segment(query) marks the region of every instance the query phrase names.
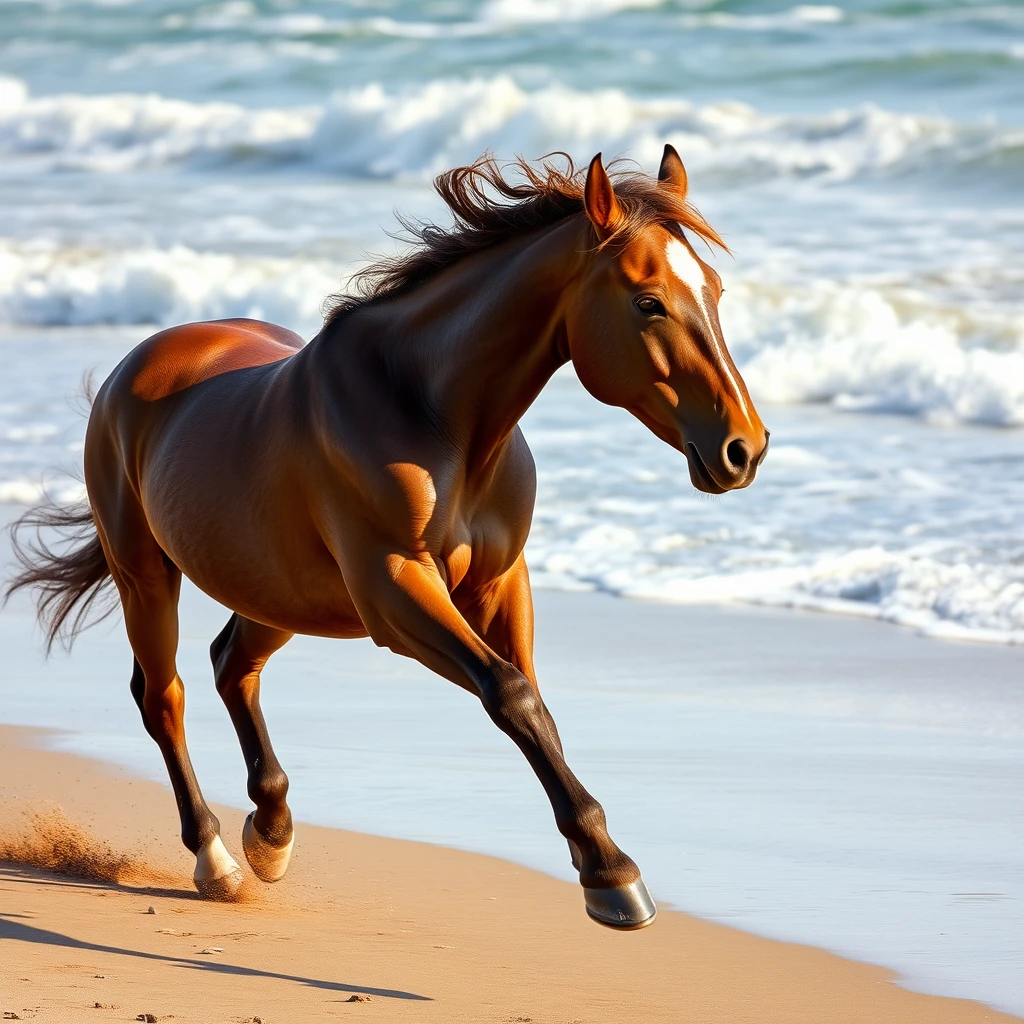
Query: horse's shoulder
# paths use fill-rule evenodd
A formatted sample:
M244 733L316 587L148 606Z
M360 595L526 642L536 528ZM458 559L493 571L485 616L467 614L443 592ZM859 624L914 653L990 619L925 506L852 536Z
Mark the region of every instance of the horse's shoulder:
M501 491L512 489L523 498L527 498L532 509L536 488L536 465L532 452L520 427L516 425L503 451L494 479L493 487Z
M289 357L303 347L303 340L293 331L271 324L246 318L192 323L170 328L153 335L134 350L122 366L129 379L131 394L144 401L156 401L230 371L269 364Z

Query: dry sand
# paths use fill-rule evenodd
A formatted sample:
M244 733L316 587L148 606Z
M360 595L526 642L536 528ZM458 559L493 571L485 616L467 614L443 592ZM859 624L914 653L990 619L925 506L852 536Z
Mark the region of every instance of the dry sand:
M265 1022L271 1024L334 1018L386 1021L525 1022L548 1024L669 1021L702 1024L857 1022L861 1024L963 1024L1015 1020L977 1004L907 992L886 969L849 962L813 948L770 941L664 910L652 929L617 935L587 921L578 888L495 858L300 824L293 866L286 880L270 888L250 879L242 903L202 903L190 887L191 859L177 841L175 807L169 789L98 762L45 750L43 733L0 727L0 1012L38 1021L88 1021ZM226 843L240 860L241 811L218 807Z

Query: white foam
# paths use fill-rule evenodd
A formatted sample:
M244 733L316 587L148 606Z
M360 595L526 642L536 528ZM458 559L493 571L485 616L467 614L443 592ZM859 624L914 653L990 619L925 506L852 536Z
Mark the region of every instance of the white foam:
M684 603L727 603L736 601L823 611L878 619L913 628L927 636L1001 643L1024 643L1024 573L965 561L945 562L934 556L929 544L917 549L894 551L881 547L859 548L810 560L807 564L793 567L644 581L615 589L618 594Z
M938 301L915 280L870 281L822 279L771 282L755 270L757 280L732 279L718 312L733 356L755 400L782 403L828 402L843 410L903 412L939 421L1014 426L1024 424L1024 318L1015 304ZM114 249L33 245L0 238L0 321L35 325L164 324L245 315L281 323L308 337L320 328L322 300L342 286L351 266L303 257L285 258L198 251L189 247ZM1015 280L1011 270L999 287L1009 289ZM973 290L994 288L993 283L979 280Z
M797 5L785 11L771 14L741 14L725 11L697 12L688 14L683 19L685 26L692 28L707 27L757 32L799 28L811 25L834 24L845 20L845 12L839 7L832 5Z
M335 93L325 106L252 109L229 103L197 103L139 94L29 96L22 83L8 78L0 89L0 155L46 168L73 168L109 172L186 162L210 166L241 161L300 163L371 177L429 176L446 166L472 161L485 147L499 153L539 154L563 148L586 160L596 151L626 152L648 165L656 163L666 139L685 152L691 167L755 178L815 176L835 182L881 172L931 171L946 164L998 169L1024 150L1024 132L995 125L959 125L943 118L890 112L871 105L806 116L767 115L741 103L723 102L699 106L682 99L635 98L618 89L575 90L557 84L527 91L507 75L488 78L440 79L393 92L376 83Z
M16 479L12 480L0 480L0 504L15 504L31 506L41 502L45 495L44 489L41 483L25 479Z
M481 21L504 23L526 23L575 21L606 17L622 11L662 6L663 0L488 0L480 9L479 17Z
M843 409L910 413L948 422L959 421L1011 426L1024 424L1024 317L1015 304L1000 308L975 302L941 302L909 280L869 281L823 279L783 284L731 281L728 296L718 312L749 389L760 400L787 403L828 401Z
M0 153L43 159L42 166L80 168L96 171L116 171L169 164L185 160L222 159L256 150L271 158L292 144L310 138L320 114L316 108L250 110L231 103L193 103L152 94L62 95L35 98L8 81L0 90Z
M246 316L285 324L306 335L316 331L321 323L320 308L325 296L339 288L344 269L324 261L248 256L201 252L179 245L166 249L105 250L32 246L0 239L0 320L17 323L79 325L104 323L165 325L203 319Z
M68 477L61 477L45 480L39 477L17 476L5 479L0 475L0 504L6 504L34 506L49 498L59 503L68 504L79 502L86 498L85 486L81 481Z

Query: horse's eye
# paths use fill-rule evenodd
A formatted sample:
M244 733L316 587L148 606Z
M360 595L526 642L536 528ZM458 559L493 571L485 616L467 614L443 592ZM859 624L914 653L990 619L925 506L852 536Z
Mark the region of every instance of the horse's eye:
M651 296L640 296L635 300L635 304L639 311L648 317L661 316L666 316L666 310L662 303L657 299Z

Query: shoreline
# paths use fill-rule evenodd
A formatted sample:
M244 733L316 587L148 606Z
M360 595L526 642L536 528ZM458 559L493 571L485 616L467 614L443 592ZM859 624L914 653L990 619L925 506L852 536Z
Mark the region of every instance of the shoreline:
M574 770L606 808L614 837L640 866L655 898L696 916L775 940L802 943L894 970L907 989L972 999L1021 1014L1024 995L1015 984L1024 889L1018 846L1024 813L1024 710L1019 686L1024 650L935 640L872 621L769 608L686 606L537 590L537 666ZM298 637L272 660L265 673L263 701L275 746L292 780L291 801L297 818L327 826L498 856L562 880L574 879L542 793L518 751L482 716L478 703L416 664L369 644ZM9 721L72 731L57 744L65 752L99 757L166 786L165 769L126 691L130 653L117 621L82 635L71 658L42 659L25 602L15 600L0 617L0 643L10 669L3 716ZM188 585L181 603L180 671L186 682L189 747L207 798L231 805L245 796L234 732L209 679L208 643L228 613ZM177 826L173 810L163 826L170 835Z
M290 875L276 886L247 886L251 902L212 904L198 900L191 888L189 856L177 841L170 790L109 764L40 748L45 730L0 727L0 798L9 852L15 810L50 812L49 850L55 828L64 838L62 850L92 848L97 873L126 857L128 881L84 880L6 861L1 868L7 911L0 915L0 941L12 983L2 994L3 1012L35 1011L35 1020L59 1020L76 1008L90 1008L97 1020L132 1019L139 1013L180 1020L262 1020L269 1024L356 1012L376 1013L377 1019L431 1021L646 1021L873 1022L953 1024L1018 1020L977 1003L913 993L895 984L895 972L842 959L812 947L779 943L663 908L656 926L639 933L614 934L586 920L578 887L493 857L303 824L297 827L296 860ZM227 846L237 853L243 811L217 806ZM369 998L365 1009L338 1005ZM51 816L61 806L66 820Z

